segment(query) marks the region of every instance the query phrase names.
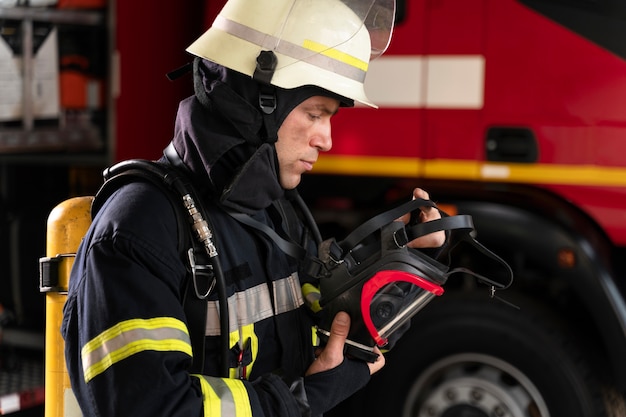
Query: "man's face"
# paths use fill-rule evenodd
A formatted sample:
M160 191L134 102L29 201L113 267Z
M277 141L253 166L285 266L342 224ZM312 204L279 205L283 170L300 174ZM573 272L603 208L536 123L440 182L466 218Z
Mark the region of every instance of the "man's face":
M339 107L339 101L330 97L320 96L313 96L301 103L288 114L278 131L278 139L275 145L279 164L279 182L284 189L293 189L300 183L302 174L312 169L320 153L330 150L332 146L331 129L330 119L337 111Z

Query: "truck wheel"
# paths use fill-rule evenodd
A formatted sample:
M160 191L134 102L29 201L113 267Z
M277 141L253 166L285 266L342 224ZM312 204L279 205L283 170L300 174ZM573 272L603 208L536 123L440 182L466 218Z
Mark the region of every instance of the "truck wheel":
M596 376L603 374L600 370L592 368L587 361L592 356L584 355L581 343L568 331L566 326L553 318L548 311L527 300L514 300L520 309L513 308L482 293L476 297L465 294L448 294L432 303L414 318L411 328L387 356L387 364L381 372L373 376L371 383L361 395L363 416L442 417L604 417L608 415L603 398L604 390Z

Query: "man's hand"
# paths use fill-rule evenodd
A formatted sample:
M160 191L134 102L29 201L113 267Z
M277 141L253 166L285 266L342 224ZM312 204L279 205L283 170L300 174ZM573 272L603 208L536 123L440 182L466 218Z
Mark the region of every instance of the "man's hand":
M445 242L446 236L444 231L441 231L433 233L414 239L406 245L411 248L436 248L442 246ZM419 215L419 222L425 222L440 219L441 215L437 209L430 207L421 207L421 211ZM422 198L420 199L429 200L429 194L421 188L415 188L413 191L413 199ZM407 224L410 220L410 212L398 219Z
M332 369L340 365L344 359L344 347L350 328L350 316L344 312L339 312L335 317L332 323L330 331L330 335L326 344L319 354L316 359L307 370L305 375L310 375ZM383 368L386 360L376 346L375 351L379 355L375 363L368 363L371 375Z

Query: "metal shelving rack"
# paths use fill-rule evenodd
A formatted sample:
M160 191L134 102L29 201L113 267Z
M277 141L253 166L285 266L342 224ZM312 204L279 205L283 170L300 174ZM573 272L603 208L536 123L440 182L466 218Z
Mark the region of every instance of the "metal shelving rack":
M110 159L107 149L110 142L105 135L109 125L96 125L92 124L68 125L61 120L58 126L36 126L33 108L33 97L32 84L34 64L33 47L34 22L43 22L60 25L106 26L107 10L71 9L57 9L37 7L0 7L0 19L5 19L21 21L22 45L22 77L23 82L21 126L0 126L0 163L5 162L17 163L26 162L65 164L76 162L85 165L106 164ZM112 112L107 108L107 114ZM53 152L55 158L50 158ZM106 104L111 104L109 99Z
M111 63L114 59L111 49L114 40L113 21L115 1L109 0L106 9L59 9L39 7L0 7L0 20L18 21L21 34L22 107L20 120L0 123L0 204L9 200L14 193L9 191L23 186L32 188L32 184L14 175L14 168L21 166L55 166L59 168L74 166L92 166L98 169L109 164L112 159L113 147L112 133L114 124L113 100L110 86L106 90L104 101L104 117L96 122L92 121L78 125L67 123L60 116L58 125L40 125L34 111L32 84L34 73L35 59L33 55L34 37L37 21L58 25L105 27L109 48L106 75L109 85L115 85L111 78ZM12 414L42 406L44 399L44 335L38 331L4 328L0 327L0 415ZM17 246L18 226L11 234L9 247ZM9 278L15 287L15 281L24 278L12 271ZM18 264L18 254L11 254L11 264Z

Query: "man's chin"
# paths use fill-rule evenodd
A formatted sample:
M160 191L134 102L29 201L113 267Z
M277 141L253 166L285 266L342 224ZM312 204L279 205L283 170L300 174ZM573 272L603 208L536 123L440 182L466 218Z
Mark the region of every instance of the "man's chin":
M301 180L301 176L294 176L287 179L282 179L280 180L280 184L283 189L288 190L294 189L300 184Z

